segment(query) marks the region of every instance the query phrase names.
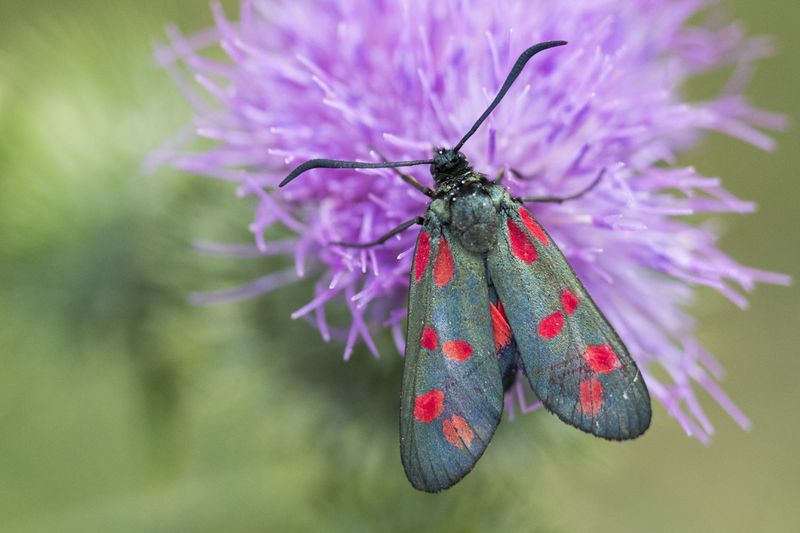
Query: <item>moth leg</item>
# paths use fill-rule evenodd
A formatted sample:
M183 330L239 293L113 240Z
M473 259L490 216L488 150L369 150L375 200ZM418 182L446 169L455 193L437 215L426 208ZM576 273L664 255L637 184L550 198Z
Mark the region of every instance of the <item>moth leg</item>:
M569 196L561 197L521 197L517 199L522 202L537 202L562 203L566 201L576 199L591 191L593 189L598 185L605 173L605 167L597 176L589 186L582 190Z
M378 239L367 243L351 243L338 241L329 243L331 245L353 248L367 248L383 244L392 237L404 231L415 224L422 224L425 218L419 216L407 221L393 229Z
M506 172L506 168L504 167L502 168L501 168L497 176L494 181L494 183L499 184L503 183L502 182L505 178Z
M391 169L405 182L423 193L429 197L434 197L434 191L421 183L413 177L400 171L396 167ZM384 162L390 162L378 150L373 148L373 152L374 150L382 160Z
M521 172L513 168L509 168L509 171L516 179L525 181L537 179L539 176L539 174L529 175L522 174Z

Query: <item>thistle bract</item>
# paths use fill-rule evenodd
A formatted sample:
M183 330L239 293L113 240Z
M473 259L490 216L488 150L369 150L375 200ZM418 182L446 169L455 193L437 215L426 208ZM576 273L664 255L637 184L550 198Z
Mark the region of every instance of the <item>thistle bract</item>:
M705 130L716 130L768 150L773 142L758 129L781 127L781 118L750 106L741 95L752 63L770 52L765 40L746 39L737 24L702 23L709 1L679 0L549 2L544 0L357 2L343 0L284 2L245 0L233 21L215 4L216 27L187 37L171 29L169 43L158 50L158 61L170 72L196 112L188 131L153 156L155 165L167 161L183 170L235 182L241 195L254 196L258 202L252 225L255 246L206 245L209 251L234 255L281 254L294 258L294 270L268 274L245 287L197 296L202 304L258 295L303 276L315 276L315 292L310 302L292 315L313 322L325 339L342 338L346 360L359 340L378 355L371 335L383 327L391 328L400 352L415 231L407 232L379 247L359 251L328 246L331 241L365 242L377 238L404 221L424 213L428 199L389 170L316 169L281 191L276 186L295 165L314 157L371 162L429 159L434 146L453 146L492 99L517 55L533 43L564 38L570 45L531 64L502 103L463 149L475 168L490 176L514 168L504 183L515 196L563 196L583 189L604 168L606 176L590 194L559 206L535 206L535 212L638 363L652 394L688 433L706 442L714 430L694 395L701 386L744 428L750 422L716 384L722 368L693 336L696 323L687 310L697 286L710 286L741 307L756 282L787 283L787 277L744 267L717 249L714 229L685 221L688 215L751 212L754 206L733 196L715 179L673 164L678 153L694 145ZM725 65L732 73L728 85L711 101L686 102L680 90L687 79ZM345 302L353 321L342 331L327 324L326 303ZM506 408L528 410L520 384L506 397ZM294 235L276 242L265 239L265 231L277 224ZM198 137L216 141L210 149L191 151L186 147ZM433 184L426 168L407 169L425 185ZM210 53L220 47L228 57Z

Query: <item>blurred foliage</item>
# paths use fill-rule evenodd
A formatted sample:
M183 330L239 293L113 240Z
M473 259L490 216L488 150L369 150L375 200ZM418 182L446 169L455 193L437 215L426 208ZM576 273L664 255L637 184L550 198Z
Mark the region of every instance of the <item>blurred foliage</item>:
M560 531L789 530L796 522L799 432L795 423L798 329L792 289L762 288L745 314L708 292L698 310L707 343L729 369L728 391L754 419L755 430L744 434L718 409L711 409L720 431L708 449L691 440L657 407L655 426L645 438L622 446L585 437L540 413L502 425L490 450L474 473L454 489L434 497L413 491L403 475L396 438L400 364L387 337L380 340L385 357L375 361L361 348L347 365L340 361L342 345L319 343L308 325L287 316L308 299L312 289L303 283L256 300L209 308L189 306L186 293L245 281L281 267L280 260L228 260L197 256L188 245L194 239L248 242L249 205L235 197L229 185L161 169L153 176L142 171L144 157L190 119L190 111L164 73L153 66L152 47L170 21L189 32L212 23L205 1L0 0L0 354L0 528L4 531L379 531ZM800 164L796 133L778 135L782 148L770 155L715 136L686 158L708 174L723 176L734 192L760 203L763 213L730 220L725 245L735 256L757 266L799 274L800 252L781 230L797 223L795 170ZM729 7L757 33L777 34L783 54L764 63L752 90L756 103L798 116L799 75L790 52L800 45L792 22L800 12L796 3L772 1L770 10L738 0Z

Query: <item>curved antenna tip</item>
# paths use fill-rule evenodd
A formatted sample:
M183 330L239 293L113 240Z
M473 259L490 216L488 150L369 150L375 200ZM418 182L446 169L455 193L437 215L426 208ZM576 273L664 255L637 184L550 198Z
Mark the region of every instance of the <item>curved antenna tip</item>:
M519 56L509 73L501 88L493 101L453 149L458 152L467 140L472 136L500 102L518 77L527 63L533 56L542 51L551 48L565 45L569 42L562 40L558 40L539 43L528 48Z

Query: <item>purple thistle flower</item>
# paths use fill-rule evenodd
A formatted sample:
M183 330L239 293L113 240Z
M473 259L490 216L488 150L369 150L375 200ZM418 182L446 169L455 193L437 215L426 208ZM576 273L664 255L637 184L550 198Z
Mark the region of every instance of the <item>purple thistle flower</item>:
M342 338L346 360L360 339L378 356L371 334L377 325L391 328L398 350L403 351L403 323L415 232L410 230L380 247L360 251L325 245L332 241L370 241L425 210L428 199L388 170L313 170L280 191L276 186L296 164L314 157L368 161L429 159L432 147L454 145L494 96L516 56L532 43L564 38L570 45L541 55L531 62L504 101L463 150L476 169L492 177L504 168L514 168L532 179L509 178L506 183L515 195L566 195L583 189L605 167L605 177L593 193L559 206L538 205L533 208L641 366L651 392L688 433L706 443L714 430L693 392L699 384L745 429L750 422L717 385L723 370L693 335L696 323L687 310L697 285L711 286L741 308L756 282L787 284L789 277L744 267L717 249L715 228L683 221L690 214L751 212L755 207L724 190L719 179L704 177L690 167L674 167L676 154L694 145L704 131L714 129L769 151L773 141L756 128L782 128L783 118L750 106L741 95L753 63L771 51L765 40L744 38L739 25L687 23L712 2L702 0L582 1L578 2L445 0L280 2L243 0L238 22L231 22L215 4L216 28L187 37L171 29L169 45L158 49L158 61L169 71L197 114L190 129L152 157L155 165L167 160L180 169L237 183L240 196L255 196L259 202L251 228L256 246L202 245L205 252L235 256L284 255L294 258L294 270L269 274L244 287L197 296L203 304L259 295L308 274L316 278L314 299L291 315L312 321L325 339ZM721 66L732 66L731 80L716 100L685 102L680 89L688 78ZM348 330L338 331L325 320L326 303L345 301L353 320ZM507 409L529 410L521 384L507 395ZM265 241L264 232L275 225L287 228L295 237L278 241ZM183 148L198 137L217 141L213 147L196 153ZM426 167L408 170L422 183L433 184ZM219 45L229 58L221 61L203 52ZM669 380L654 377L656 366L665 370Z

